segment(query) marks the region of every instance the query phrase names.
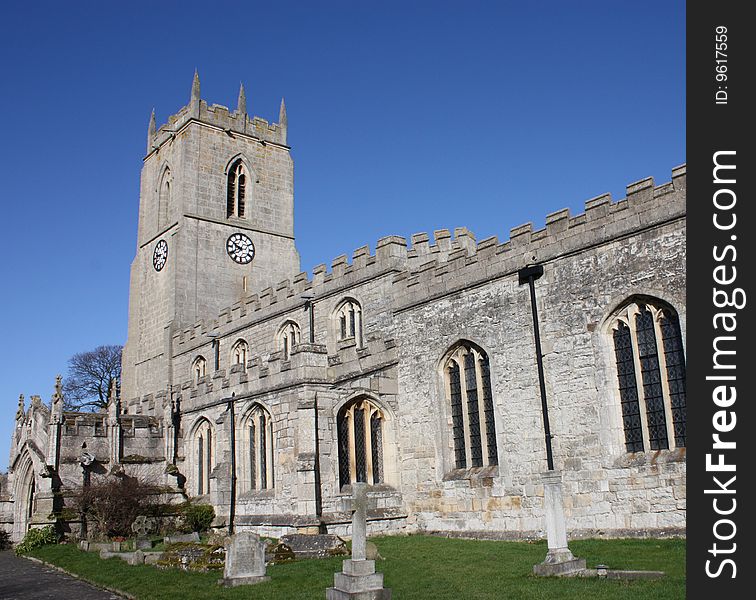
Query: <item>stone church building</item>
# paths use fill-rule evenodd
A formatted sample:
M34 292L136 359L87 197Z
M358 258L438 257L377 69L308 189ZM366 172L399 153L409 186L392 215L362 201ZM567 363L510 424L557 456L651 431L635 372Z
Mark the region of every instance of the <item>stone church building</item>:
M301 531L345 532L349 518L342 501L355 481L370 484L370 532L446 532L459 535L517 538L544 535L542 472L548 469L530 287L517 277L523 267L540 264L544 273L534 284L554 466L562 475L569 535L655 535L684 533L686 417L685 374L685 165L672 170L670 182L657 186L650 177L628 185L625 198L615 201L607 194L586 201L584 213L572 216L567 209L547 215L543 230L527 224L512 228L508 240L478 239L466 228L382 239L312 270L312 277L302 272L294 235L293 164L287 140L287 114L282 101L278 124L247 114L243 88L235 111L203 101L195 74L190 101L158 129L151 117L142 173L136 254L131 267L129 316L120 395L113 393L107 411L91 414L64 411L59 384L48 404L37 396L19 401L7 478L0 479L0 523L18 541L30 526L50 523L66 506L66 497L87 478L127 474L169 487L176 502L187 497L214 505L217 525L272 535Z

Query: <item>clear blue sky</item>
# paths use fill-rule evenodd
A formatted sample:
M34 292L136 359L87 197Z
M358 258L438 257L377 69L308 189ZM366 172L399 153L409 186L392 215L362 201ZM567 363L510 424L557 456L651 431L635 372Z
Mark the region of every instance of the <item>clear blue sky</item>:
M68 357L103 344L123 344L126 336L129 268L135 252L139 178L150 112L154 106L159 125L188 101L195 67L200 73L203 99L235 108L240 80L246 85L248 112L276 122L281 96L286 98L295 175L295 230L304 271L332 259L385 236L467 226L480 239L494 235L506 241L510 228L529 221L542 228L546 214L564 207L580 214L584 200L608 191L622 199L627 183L652 175L658 183L669 181L671 168L685 162L685 3L681 1L551 1L537 2L42 2L5 4L0 22L0 107L3 117L0 153L1 250L0 470L7 468L7 451L19 394L39 394L49 403L56 373L65 374Z

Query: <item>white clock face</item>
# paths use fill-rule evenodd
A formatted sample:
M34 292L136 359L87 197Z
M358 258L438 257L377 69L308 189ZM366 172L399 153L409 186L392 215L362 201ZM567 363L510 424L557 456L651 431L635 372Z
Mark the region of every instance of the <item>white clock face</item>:
M241 233L235 233L230 236L227 241L227 253L234 261L240 264L247 264L251 262L255 253L254 245L249 237Z
M168 254L168 246L166 241L161 239L156 245L154 250L153 257L153 265L154 269L158 272L162 270L166 263Z

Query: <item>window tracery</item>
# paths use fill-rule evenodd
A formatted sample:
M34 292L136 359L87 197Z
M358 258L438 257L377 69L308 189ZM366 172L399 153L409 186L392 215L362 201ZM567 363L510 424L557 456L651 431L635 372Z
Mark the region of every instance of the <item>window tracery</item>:
M247 183L248 177L245 168L240 158L233 163L229 169L227 180L227 217L235 216L240 218L244 218L245 214L247 191Z
M347 404L339 412L337 418L339 469L339 478L341 487L358 482L363 482L375 485L384 482L383 447L383 438L385 417L382 410L373 402L367 399L358 399Z
M611 328L626 449L630 452L667 449L671 447L686 447L686 395L685 380L686 372L681 330L677 313L670 307L650 301L638 301L628 304L614 319Z
M447 400L451 417L451 434L455 469L461 469L494 465L498 464L498 458L489 359L484 351L468 342L463 342L458 345L445 362L443 369Z

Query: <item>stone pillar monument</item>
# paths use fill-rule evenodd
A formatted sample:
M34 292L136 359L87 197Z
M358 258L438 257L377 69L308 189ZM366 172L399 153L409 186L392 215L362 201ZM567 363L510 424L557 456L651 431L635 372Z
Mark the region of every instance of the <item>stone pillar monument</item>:
M545 526L547 535L548 551L546 558L542 563L533 566L533 570L536 575L550 576L574 575L586 569L586 559L575 558L568 547L562 495L562 479L560 471L548 471L541 474L544 487Z
M343 560L342 572L334 574L334 587L326 589L326 600L391 600L391 590L383 587L383 573L375 573L375 560L366 560L367 483L357 483L353 486L353 496L349 508L352 512L352 559Z

